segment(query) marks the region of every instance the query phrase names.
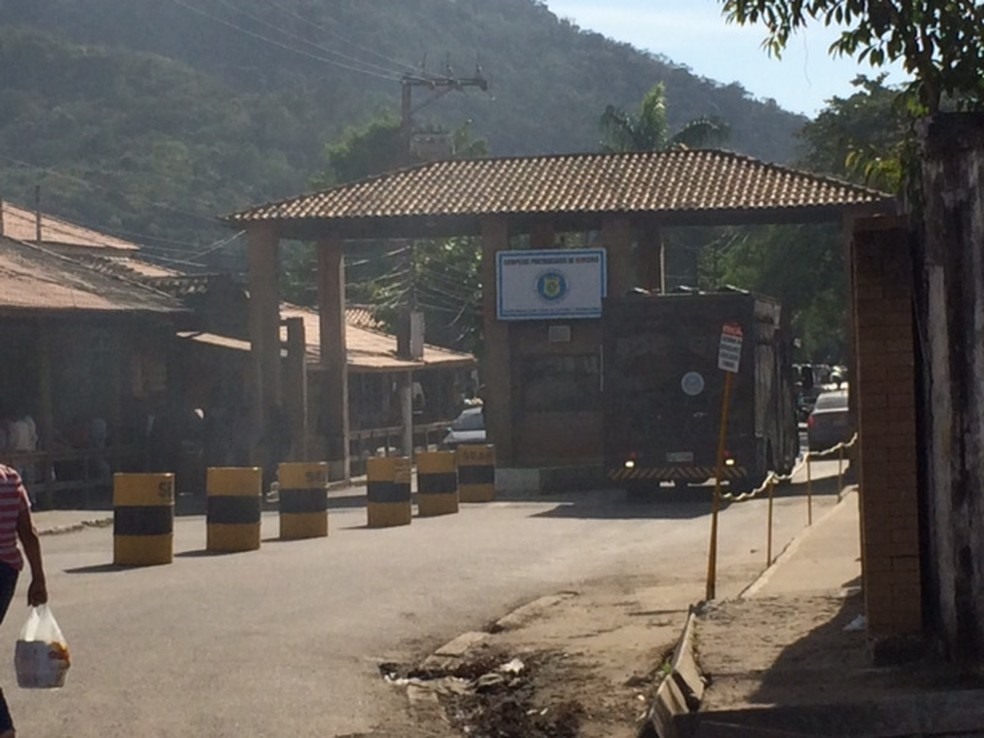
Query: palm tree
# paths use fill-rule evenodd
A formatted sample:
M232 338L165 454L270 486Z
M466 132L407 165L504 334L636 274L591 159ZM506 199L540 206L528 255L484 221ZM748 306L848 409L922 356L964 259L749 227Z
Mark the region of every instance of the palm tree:
M607 107L601 117L600 124L604 138L602 148L607 152L661 150L675 148L694 148L720 142L728 137L729 125L718 119L703 116L687 123L676 134L670 135L667 121L665 87L663 83L657 83L645 95L640 105L639 112L634 115L612 105Z

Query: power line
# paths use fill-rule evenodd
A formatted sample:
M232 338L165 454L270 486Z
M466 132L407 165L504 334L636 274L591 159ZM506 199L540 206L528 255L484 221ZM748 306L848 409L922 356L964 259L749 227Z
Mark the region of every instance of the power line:
M400 76L382 74L365 69L358 68L315 54L298 49L252 31L219 17L181 0L172 0L175 4L222 25L255 39L304 57L350 71L390 81L400 81Z
M219 0L220 3L252 21L292 39L314 48L321 52L342 58L352 63L361 65L368 70L373 69L387 75L398 74L402 70L396 70L363 60L358 59L308 40L290 31L238 7L229 0Z
M364 52L402 68L409 72L414 71L414 67L398 60L384 55L370 48L353 41L330 29L302 16L294 11L282 6L274 5L276 8L302 22L334 37ZM425 72L422 76L429 76Z

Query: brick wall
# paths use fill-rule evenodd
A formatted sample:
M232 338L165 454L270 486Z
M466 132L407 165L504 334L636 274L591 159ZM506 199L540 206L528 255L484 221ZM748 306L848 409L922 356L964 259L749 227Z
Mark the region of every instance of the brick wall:
M858 391L858 426L860 434L860 487L862 555L868 635L877 639L920 633L922 629L916 423L915 353L913 332L912 267L904 224L892 217L859 220L855 225L853 251L854 320L857 375L853 385Z

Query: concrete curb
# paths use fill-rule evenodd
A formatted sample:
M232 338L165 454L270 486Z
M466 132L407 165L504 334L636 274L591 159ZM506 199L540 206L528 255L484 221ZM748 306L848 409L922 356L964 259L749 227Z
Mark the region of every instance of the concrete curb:
M802 544L812 533L816 528L837 512L840 506L844 504L855 490L853 488L845 492L839 493L839 500L833 507L811 525L805 528L792 539L774 560L771 566L766 569L750 584L739 593L738 599L743 599L753 597L766 585L777 570L790 558L794 555Z
M38 536L60 535L77 532L90 528L104 528L113 525L113 517L109 517L97 518L82 521L71 525L53 526L45 528L41 527L38 528Z
M490 633L496 633L504 631L519 629L543 613L547 609L576 596L578 592L567 591L541 597L515 609L495 622L490 629Z
M670 670L658 689L650 708L640 736L660 738L681 738L676 723L677 717L697 711L703 698L706 682L698 666L694 649L697 613L708 603L701 602L691 608L685 625L670 662ZM856 487L846 488L838 493L838 502L812 525L804 529L791 540L768 568L764 571L738 595L738 599L750 597L766 585L776 570L795 554L802 542L820 525L830 517L850 498Z
M699 670L694 652L694 645L696 610L692 607L669 664L669 672L660 685L647 714L647 717L640 735L661 738L679 738L676 722L676 717L696 711L703 697L706 682Z

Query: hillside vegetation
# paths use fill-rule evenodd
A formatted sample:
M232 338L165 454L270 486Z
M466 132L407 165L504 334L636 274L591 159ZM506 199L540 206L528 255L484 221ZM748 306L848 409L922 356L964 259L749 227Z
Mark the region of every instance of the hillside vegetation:
M794 159L794 134L805 121L770 102L753 100L739 84L724 86L695 76L684 67L584 31L531 0L276 0L0 0L0 95L0 195L27 203L40 182L46 209L144 243L173 258L227 234L213 218L235 208L309 189L311 178L324 169L323 149L350 128L381 114L399 115L401 75L408 73L460 77L484 76L490 84L487 93L471 87L433 100L429 90L414 88L415 123L456 129L468 121L474 136L487 140L492 155L599 150L599 117L609 104L632 109L656 82L664 82L671 129L701 116L716 116L730 125L729 148L776 162ZM659 29L653 28L651 47L659 48Z

